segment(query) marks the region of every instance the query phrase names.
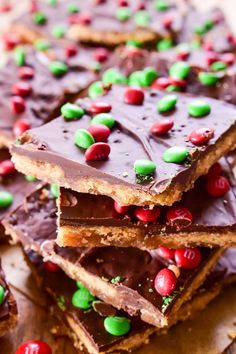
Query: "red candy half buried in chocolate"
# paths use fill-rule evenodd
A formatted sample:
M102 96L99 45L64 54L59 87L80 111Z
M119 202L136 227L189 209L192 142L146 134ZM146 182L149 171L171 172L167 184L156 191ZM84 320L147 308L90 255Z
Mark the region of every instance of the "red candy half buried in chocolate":
M160 215L160 209L157 207L152 208L154 209L149 209L145 207L136 207L135 211L134 209L134 214L136 218L140 221L145 222L155 222L158 218Z
M95 114L105 113L109 113L111 111L112 107L109 103L104 102L100 101L102 102L94 102L91 106L89 110L92 114L97 115Z
M207 128L203 127L195 130L189 135L189 140L195 145L199 145L206 144L214 135L214 130L206 127Z
M15 137L19 137L21 135L26 131L30 129L31 126L28 120L23 118L22 119L18 119L15 123L13 127L13 132Z
M175 252L175 259L177 266L184 268L191 269L198 267L201 262L201 253L198 248L184 248L182 249L177 249Z
M122 215L127 213L129 211L130 207L131 206L121 206L118 202L114 201L114 208L117 213Z
M23 98L19 96L14 96L13 98L12 96L11 103L11 108L14 114L20 114L24 112L26 107L25 102Z
M65 49L65 54L67 58L69 58L75 56L78 52L78 47L74 44L69 44Z
M33 341L29 341L23 344L16 350L15 354L52 354L52 351L48 345L48 344L42 341L35 341L31 340Z
M20 67L18 73L19 78L24 79L31 79L35 76L34 75L35 72L33 68L25 66L26 67Z
M94 55L95 59L100 63L103 63L108 60L109 56L109 51L105 48L97 48L96 50L95 48Z
M151 133L155 135L162 135L167 133L174 125L174 120L167 118L165 118L155 123L154 124L151 129Z
M138 87L131 87L127 89L126 90L124 93L124 102L131 105L142 105L144 101L144 94L143 90Z
M208 194L214 197L220 197L224 195L230 189L230 185L228 179L223 176L217 175L219 176L212 176L208 177L207 183L206 187Z
M191 213L187 208L179 206L175 206L168 209L166 216L167 222L167 223L171 225L172 226L177 225L180 229L188 226L192 223L193 219L193 217Z
M162 296L168 296L172 294L175 289L177 280L176 277L176 276L173 271L167 268L164 268L158 273L155 279L154 283L156 291Z
M166 247L162 246L157 249L157 252L162 258L167 259L174 259L175 251L175 249L173 249Z
M13 162L10 160L5 160L0 162L0 176L7 176L15 172L15 168Z
M87 129L93 137L94 138L96 142L106 142L111 132L109 128L106 126L102 124L96 124L89 126Z
M20 97L25 97L29 95L31 93L32 89L31 85L27 82L19 82L15 84L14 84L12 88L12 93L15 95L22 96Z
M85 157L87 161L99 161L106 160L108 157L110 153L110 147L109 145L105 143L100 142L92 145L87 149L85 153Z
M60 267L56 264L50 261L47 261L43 263L44 269L45 269L50 272L54 272L60 269Z

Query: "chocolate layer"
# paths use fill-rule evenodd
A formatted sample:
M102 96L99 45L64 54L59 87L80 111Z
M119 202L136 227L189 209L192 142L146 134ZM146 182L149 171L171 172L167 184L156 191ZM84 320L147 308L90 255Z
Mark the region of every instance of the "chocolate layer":
M183 192L191 188L196 179L201 175L206 173L212 164L228 151L234 148L236 127L235 118L235 107L225 103L207 98L178 94L178 102L176 108L165 115L158 113L156 106L160 99L167 96L167 93L146 89L144 104L140 106L128 105L123 102L123 98L126 87L118 86L113 86L104 96L94 99L89 98L76 101L88 112L78 121L66 122L62 116L45 126L31 131L20 139L20 144L12 146L13 159L18 169L26 173L30 167L38 178L84 193L109 195L123 205L131 204L138 205L157 204L170 205L181 198ZM116 122L108 141L111 148L111 153L107 161L85 161L84 150L78 148L74 142L74 134L77 128L86 129L89 125L91 117L89 111L91 104L100 100L111 104L112 108L111 112ZM157 169L154 176L142 182L136 178L133 165L136 159L146 159L155 162ZM195 146L188 140L189 134L195 129L206 126L214 130L214 136L207 145ZM181 145L189 150L189 157L181 164L165 162L161 157L168 148ZM188 105L195 99L205 100L211 107L211 113L199 119L188 116ZM149 132L155 121L161 120L164 115L174 119L175 126L167 135L156 137ZM226 119L222 121L222 113ZM61 144L63 140L63 150Z
M2 303L0 303L0 337L2 336L12 328L16 325L17 317L17 306L8 284L6 281L4 272L1 265L1 259L0 262L0 285L4 290L4 294Z
M190 298L194 291L198 288L223 251L219 249L200 248L202 260L199 266L194 269L187 269L181 268L175 291L166 303L165 298L159 295L155 289L154 282L157 273L162 269L175 264L174 260L161 258L156 250L149 252L140 250L136 248L117 248L113 247L89 248L75 248L71 247L61 248L56 245L54 241L47 241L42 246L42 251L46 257L58 264L70 276L79 280L95 295L118 308L122 308L132 315L140 315L143 320L159 327L166 325L171 318L178 310L183 303ZM39 190L27 197L24 204L4 220L4 225L9 233L16 234L28 248L38 250L44 240L54 240L56 231L56 210L55 201L46 188Z
M33 251L26 251L26 258L33 268L36 275L42 286L52 297L57 308L56 311L69 328L71 325L74 336L82 342L89 352L96 353L118 350L118 349L129 350L139 346L153 333L161 334L161 330L157 330L143 322L137 317L130 317L127 313L117 310L109 305L97 300L90 309L86 311L76 308L71 304L71 299L75 291L78 289L74 281L69 278L59 269L53 272L48 272L42 261L42 258ZM201 303L202 308L206 306L210 299L214 298L224 286L236 280L235 249L230 249L221 257L213 271L208 276L205 282L196 292L191 300L182 306L176 316L172 320L172 325L177 321L185 320L195 315L199 307L198 303ZM104 325L104 318L109 315L124 316L130 320L131 330L127 335L115 337L106 332Z
M161 215L155 223L146 223L137 220L134 215L134 205L125 215L120 215L115 211L114 202L111 198L104 196L97 196L90 194L83 194L62 188L60 194L60 198L58 202L59 210L59 226L58 241L61 245L68 246L83 246L87 245L92 246L102 246L106 245L125 246L133 245L133 246L145 249L155 248L161 245L172 247L182 247L199 245L204 246L212 245L217 246L236 246L236 181L231 169L230 165L226 158L221 158L222 176L226 177L230 184L230 189L221 197L213 197L206 192L207 177L203 177L199 178L192 189L184 194L181 201L174 205L189 210L193 217L193 221L188 223L183 224L183 220L178 220L171 224L167 222L166 215L170 208L160 207Z
M6 146L16 138L13 132L13 128L16 121L23 118L27 120L31 128L39 126L49 121L59 114L61 105L68 99L78 95L83 90L96 78L95 74L91 71L86 70L86 68L71 66L66 74L59 77L52 74L49 70L50 61L48 60L47 56L40 52L36 52L29 48L25 49L26 57L24 65L34 69L34 77L29 80L24 80L19 78L19 67L12 57L8 62L4 68L0 71L0 88L1 86L0 99L1 118L0 125L0 145ZM11 101L14 95L12 91L12 86L20 82L28 82L32 89L28 96L24 98L25 102L25 112L16 114L11 108Z

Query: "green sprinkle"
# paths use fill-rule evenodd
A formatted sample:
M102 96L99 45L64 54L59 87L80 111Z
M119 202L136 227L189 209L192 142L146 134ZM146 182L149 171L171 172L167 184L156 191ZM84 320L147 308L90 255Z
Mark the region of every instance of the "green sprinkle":
M163 155L163 160L168 163L180 163L184 161L188 156L189 155L189 151L184 147L180 146L175 146L166 150Z
M155 0L154 6L156 10L161 12L165 11L169 9L169 5L167 1L161 0Z
M149 25L150 21L150 15L147 11L143 10L136 12L134 16L134 19L137 25L141 27L145 27Z
M143 43L137 40L131 39L126 42L126 46L131 47L138 48L142 48L143 45L141 44Z
M0 209L4 209L9 207L13 202L13 196L10 192L4 191L0 191Z
M106 70L103 75L102 80L105 85L114 84L126 84L127 82L127 78L118 70L114 68L109 68L111 69Z
M40 40L36 40L34 43L34 48L39 51L47 51L50 47L50 42L46 40L42 39L38 39Z
M206 29L205 29L204 25L198 25L200 26L196 26L194 29L194 33L200 36L204 35L206 33Z
M61 76L67 73L69 69L67 65L67 64L64 63L59 61L54 61L49 64L49 69L52 74L59 77L60 76Z
M111 279L111 283L114 284L122 281L122 278L119 276L114 277L116 278Z
M75 120L81 118L84 114L85 113L83 109L79 106L75 104L69 103L65 103L61 108L61 113L66 120Z
M173 47L173 42L171 38L167 38L160 40L157 45L157 50L161 52L162 51L164 51Z
M216 84L219 80L219 79L214 73L206 72L200 72L198 76L199 80L203 85L207 86L211 86Z
M129 19L130 19L132 13L130 9L127 7L118 7L117 11L116 12L116 16L118 20L123 22L128 20Z
M115 120L111 113L101 113L96 115L95 115L90 122L91 125L97 124L101 124L105 125L109 128L112 129L115 123Z
M33 21L37 24L39 25L43 25L47 22L47 18L45 14L41 12L35 12L34 14L33 12L32 18L33 16Z
M98 81L93 83L89 86L88 93L89 97L91 98L95 98L99 96L102 96L103 95L105 91L104 90L103 83L100 81Z
M5 293L5 290L1 284L0 286L0 306L3 302Z
M185 79L186 79L190 72L190 65L183 61L180 61L175 63L170 67L169 72L169 73L172 78Z
M52 31L52 35L56 38L63 38L65 36L66 30L64 26L60 25L57 25L53 27Z
M205 31L207 32L211 30L214 26L214 22L213 21L209 19L210 20L208 20L204 23Z
M51 184L50 186L50 190L54 198L58 198L59 196L59 186L56 184Z
M127 334L130 330L131 329L130 324L130 320L125 317L111 316L105 318L104 323L105 330L109 333L114 336L121 336Z
M33 182L37 181L37 178L31 175L26 175L25 178L28 182Z
M137 175L141 175L143 176L150 175L154 173L156 169L156 165L153 161L149 160L141 159L140 160L136 160L134 164L134 170Z
M225 70L228 66L227 64L221 61L217 61L211 64L211 70L214 71L220 71Z
M91 146L91 145L95 143L95 141L92 135L87 130L83 129L77 129L75 133L75 144L79 147L85 149L86 149Z
M74 307L86 310L92 307L92 303L96 298L85 288L81 288L74 293L72 297L72 304Z
M174 95L168 95L164 97L158 102L157 106L157 110L161 113L169 111L174 109L177 103L178 98L177 96L173 94Z
M26 57L26 55L24 49L21 47L17 47L14 52L14 56L15 64L16 62L17 66L21 66L25 65Z
M65 306L66 302L65 297L62 295L60 296L56 299L58 307L63 311L67 310L66 309L66 304Z
M148 67L144 69L142 73L142 86L146 87L150 86L153 82L158 76L158 74L156 70L152 67Z
M70 13L71 14L80 12L80 8L75 4L70 4L67 6L67 10L69 14Z
M206 102L205 101L196 99L197 100L192 101L188 106L188 112L190 116L196 117L200 117L208 115L211 111L211 109L210 105Z

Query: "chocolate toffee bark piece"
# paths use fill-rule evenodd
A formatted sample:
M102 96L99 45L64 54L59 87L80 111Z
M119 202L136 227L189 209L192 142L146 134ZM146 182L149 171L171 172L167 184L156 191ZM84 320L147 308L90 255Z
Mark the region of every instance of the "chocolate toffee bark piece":
M5 217L24 201L24 197L28 194L33 192L38 182L36 182L32 176L25 176L15 170L14 165L11 161L11 156L7 150L0 150L0 241L5 240L4 229L1 223L4 217Z
M142 43L153 42L164 37L174 37L182 30L183 14L185 7L180 5L184 3L180 1L146 1L140 4L135 0L130 0L125 7L121 3L110 0L95 2L91 0L87 2L87 7L81 10L79 17L79 21L71 26L69 30L69 37L75 40L90 43L110 45L114 46L125 42L129 40L137 41Z
M4 335L10 330L16 326L17 320L17 306L14 298L8 285L6 281L4 272L1 265L1 258L0 261L0 338Z
M60 248L52 241L56 235L56 210L55 199L45 186L26 198L25 203L4 220L4 225L8 233L19 237L26 248L42 252L48 259L57 264L71 277L82 282L94 295L120 309L124 309L132 315L140 315L141 319L158 327L164 327L185 301L189 299L193 293L202 283L222 253L223 249L181 249L175 254L176 260L163 258L158 251L147 252L134 248L117 248L113 247L89 248ZM164 277L172 277L170 281L172 287L167 293L162 291L157 283L164 270ZM176 276L170 269L177 270ZM38 250L45 240L41 251ZM170 257L174 257L174 250Z
M42 127L30 131L21 137L17 145L13 145L11 150L16 168L26 174L33 173L38 178L82 193L99 194L110 196L122 205L148 205L152 204L171 205L176 201L180 199L183 193L191 188L198 177L207 173L210 167L222 156L233 149L235 145L236 117L234 106L213 99L180 94L170 94L155 90L141 89L134 87L114 86L106 89L106 94L102 97L77 100L77 106L84 111L84 115L78 120L69 120L63 116ZM222 121L222 113L226 119ZM109 136L108 143L104 142Z
M25 252L26 259L36 278L37 282L42 288L48 292L53 300L53 311L68 329L68 334L74 342L77 348L79 343L83 345L89 353L101 353L125 350L128 351L147 343L152 334L160 334L163 332L143 322L137 317L131 317L125 312L118 310L103 302L97 299L93 300L91 296L91 303L85 304L89 307L85 310L82 301L77 302L78 307L74 306L75 293L79 294L83 291L81 285L76 283L71 279L53 263L47 262L43 263L42 258L37 253L29 250ZM176 315L172 317L170 325L172 325L178 321L183 321L196 315L199 311L204 309L208 304L212 300L222 291L225 286L236 280L235 250L230 248L219 260L213 271L209 275L204 283L195 293L191 300L185 303L180 309ZM130 325L130 329L126 334L122 334L115 336L108 332L104 325L108 316L115 316L122 317L128 320Z
M122 207L108 197L79 193L61 188L58 204L59 208L59 216L57 243L61 246L94 247L108 245L127 247L131 245L143 249L154 249L161 245L175 248L191 246L216 246L229 247L236 246L236 181L227 158L222 158L220 163L213 165L208 175L199 178L192 189L184 194L181 201L168 208L162 207L151 210L140 207Z
M35 51L29 48L22 48L18 47L15 51L14 55L0 72L0 85L1 89L0 98L0 106L2 118L0 122L0 147L9 145L15 138L26 130L30 128L39 126L53 119L59 112L59 107L67 100L76 96L90 84L96 77L92 71L73 66L70 67L66 62L55 60L50 61L43 53Z

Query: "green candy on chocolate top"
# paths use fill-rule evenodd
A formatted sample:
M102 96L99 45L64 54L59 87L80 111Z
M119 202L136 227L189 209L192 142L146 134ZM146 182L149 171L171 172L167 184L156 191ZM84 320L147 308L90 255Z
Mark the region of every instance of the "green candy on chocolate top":
M67 10L70 14L77 13L81 10L80 9L77 5L72 3L73 4L69 4L67 8Z
M175 63L170 67L169 72L169 73L172 78L185 79L186 79L190 72L190 65L187 63L183 61L180 61Z
M131 18L132 13L129 7L126 7L122 6L118 8L116 12L116 16L119 21L126 21Z
M14 52L14 56L15 64L16 62L17 66L21 66L25 65L26 57L26 55L24 49L21 47L17 47Z
M141 175L144 176L149 175L154 173L156 169L156 165L153 161L149 160L141 159L140 160L136 160L134 164L134 170L137 175Z
M39 11L40 12L37 12L33 13L32 17L33 17L34 22L39 25L44 25L47 21L47 16L43 13Z
M0 306L3 302L5 294L5 290L3 286L1 284L0 287Z
M169 111L174 109L177 103L178 97L176 95L172 94L173 95L168 95L163 97L158 103L157 106L157 110L161 113Z
M127 82L127 78L118 70L114 68L109 68L111 69L106 70L103 74L102 80L105 85L114 84L126 84Z
M13 200L13 196L10 192L4 191L0 191L0 209L4 209L7 208L12 204L14 199Z
M34 44L34 48L39 51L47 51L50 47L50 42L46 40L42 39L39 39L35 41Z
M49 68L50 72L56 76L58 76L58 77L63 75L67 73L69 69L67 65L67 64L64 63L59 61L54 61L49 64Z
M81 118L84 114L85 113L83 109L79 106L75 104L69 103L69 102L65 104L61 107L61 112L63 116L66 120L73 120Z
M172 163L180 163L182 162L188 157L189 153L188 149L184 147L180 146L175 146L166 150L163 154L163 159L165 162Z
M227 64L221 61L217 61L211 64L211 70L214 71L218 71L225 70L228 66Z
M136 12L134 16L135 23L139 26L141 27L145 27L148 26L151 20L150 15L147 11L143 10Z
M210 106L206 101L198 99L195 99L195 100L189 103L188 108L188 112L190 116L195 117L200 117L208 115L211 111L211 107Z
M105 91L104 92L103 82L99 81L93 83L89 86L88 93L88 94L90 98L94 98L100 96L102 96L103 95Z
M148 67L144 69L142 73L142 86L143 86L147 87L151 85L156 78L158 77L158 73L157 72L153 67Z
M93 137L90 133L90 132L84 129L77 129L75 133L75 144L79 147L85 149L86 149L91 146L91 145L95 143L95 141Z
M154 6L156 10L161 12L164 11L168 10L170 6L169 5L167 1L163 0L155 0L154 5Z
M107 113L100 113L96 115L95 115L90 122L91 125L98 124L102 124L106 126L111 129L114 125L115 124L115 120L112 115L113 114Z
M59 196L59 186L56 184L51 184L50 186L50 190L54 198L58 198Z
M170 38L166 38L161 40L157 43L157 50L161 52L162 51L164 51L173 47L173 40Z
M215 85L219 80L219 79L216 75L216 74L209 72L200 72L198 76L199 80L203 85L208 86Z
M75 307L86 310L92 307L92 303L96 298L85 288L81 288L75 292L72 297L72 305Z
M26 175L25 178L28 182L32 182L37 181L37 178L31 175Z
M56 38L63 38L65 36L66 30L64 26L62 25L57 25L53 27L52 31L52 35Z
M109 316L105 318L104 323L105 330L109 333L114 336L121 336L126 334L130 331L131 327L130 324L130 320L125 317L113 316Z

